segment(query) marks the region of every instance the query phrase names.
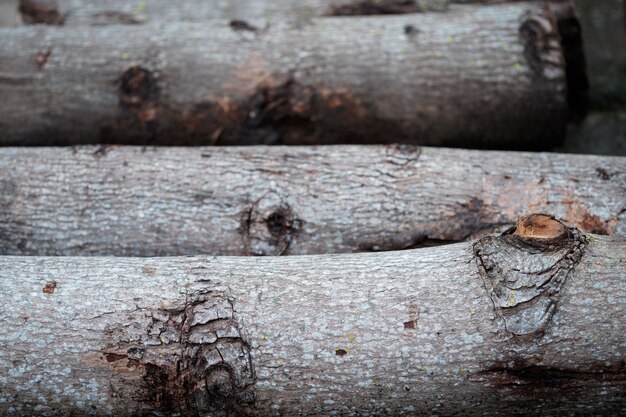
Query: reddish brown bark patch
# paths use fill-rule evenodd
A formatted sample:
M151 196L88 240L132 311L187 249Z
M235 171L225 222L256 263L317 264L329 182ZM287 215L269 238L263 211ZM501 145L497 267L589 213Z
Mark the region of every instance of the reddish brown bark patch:
M142 273L147 276L152 277L156 274L156 268L152 267L143 267L142 269Z
M405 136L404 128L396 123L379 118L375 110L370 109L346 88L316 88L303 85L290 78L279 84L273 82L260 85L247 99L235 102L226 97L212 97L188 106L174 107L159 100L159 89L154 75L138 65L126 70L119 80L120 105L125 111L115 117L102 120L99 142L145 145L301 145L363 143L380 143L381 137L397 138Z
M144 22L133 14L116 11L103 11L93 14L92 17L93 19L92 24L97 25L120 24L140 24Z
M18 9L21 15L23 22L27 24L38 24L63 25L64 21L64 16L60 14L57 8L56 2L48 0L20 0Z
M229 22L229 26L235 31L243 31L256 32L260 29L244 20L232 20Z
M588 385L590 381L626 381L626 369L623 362L617 365L603 367L592 371L563 369L538 365L527 365L513 361L509 361L513 364L507 363L500 363L484 371L480 372L480 376L485 376L493 385L499 388L510 386L524 386L546 388L556 387L563 388Z
M53 294L55 291L57 287L57 285L56 281L50 281L44 285L43 290L42 288L43 293L48 294Z
M121 106L137 107L147 102L153 101L157 99L159 95L159 90L156 79L151 72L137 65L125 70L120 77L119 84L119 97Z
M404 322L404 328L407 329L415 329L416 327L416 320L412 320L410 321Z
M269 144L302 145L356 143L380 143L380 137L405 137L402 127L377 117L377 112L370 109L346 87L325 87L317 88L302 84L291 78L279 84L271 83L260 85L244 107L247 111L245 120L232 141L224 140L220 144Z
M349 16L372 15L401 14L412 13L417 13L427 11L424 7L420 6L418 2L414 0L364 0L360 1L356 1L350 4L334 6L325 14L331 16Z
M607 181L610 180L611 176L609 174L605 169L601 168L596 168L597 175L603 180Z
M39 69L43 69L47 62L51 54L52 51L49 47L48 49L42 52L40 52L36 55L35 60Z
M106 359L107 362L115 362L127 358L127 355L122 355L114 353L105 353L104 355Z
M611 235L612 233L608 224L608 223L599 217L591 214L587 208L582 205L577 203L573 203L568 210L565 220L575 224L584 231L590 233L602 235Z
M529 237L537 239L552 239L564 236L567 232L567 228L552 216L541 214L534 214L520 219L517 223L514 234L518 236Z

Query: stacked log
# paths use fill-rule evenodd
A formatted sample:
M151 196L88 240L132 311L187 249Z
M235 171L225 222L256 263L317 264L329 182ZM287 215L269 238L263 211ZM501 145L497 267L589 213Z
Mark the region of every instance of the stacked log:
M530 212L550 212L586 232L626 237L626 163L625 158L566 155L455 150L393 145L379 146L231 148L150 148L132 147L4 148L0 154L0 253L16 255L76 255L159 256L199 254L226 255L280 255L392 250L465 240L512 225L517 218Z
M5 305L0 317L0 415L243 416L296 415L619 415L626 407L625 387L626 305L626 162L625 158L419 147L424 144L487 149L548 149L562 142L569 118L583 113L588 82L578 20L571 1L433 0L232 0L222 2L19 0L22 27L0 28L0 292ZM336 145L332 146L215 147L211 145ZM193 148L150 145L204 145Z
M313 144L398 142L466 147L540 149L562 142L568 118L566 65L556 22L541 4L519 3L504 5L459 7L446 13L417 14L377 17L324 18L298 24L277 22L268 27L253 21L213 21L209 24L172 22L150 25L54 27L33 26L0 30L6 48L0 52L0 92L5 99L0 102L0 145L65 145L99 143L185 145Z
M0 257L0 292L8 307L0 317L0 339L4 348L0 348L1 415L200 415L233 416L258 415L418 415L431 413L476 416L501 414L532 415L576 414L617 415L625 408L623 347L626 342L624 268L625 240L598 236L586 237L546 216L533 216L500 236L490 236L475 242L399 252L271 258L205 257L163 258L74 258Z

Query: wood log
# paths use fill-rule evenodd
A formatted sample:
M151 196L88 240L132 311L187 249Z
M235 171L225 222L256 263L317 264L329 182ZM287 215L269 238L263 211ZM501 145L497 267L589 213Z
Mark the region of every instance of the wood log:
M157 25L56 28L36 26L0 30L6 46L0 52L0 145L62 145L88 143L160 144L311 144L399 142L469 147L544 149L563 140L568 113L566 71L555 22L540 4L518 3L492 6L465 6L446 13L376 17L325 18L295 26L291 23L275 23L268 27L253 22L173 23Z
M0 414L4 415L79 416L84 415L177 416L364 415L618 415L626 407L624 351L626 340L625 240L616 238L582 235L546 216L531 216L501 236L488 236L476 242L399 252L271 258L234 257L130 258L0 257L0 290L6 307L0 317Z
M498 228L508 227L529 210L549 212L588 232L626 237L626 158L548 154L473 151L392 145L384 146L193 148L90 147L62 148L4 148L0 153L0 253L18 255L83 255L162 256L200 254L227 255L256 255L307 254L399 249L464 240Z
M121 0L114 0L105 2L77 0L61 0L59 5L51 11L52 4L56 4L57 0L22 0L21 10L26 12L24 18L26 22L37 23L64 24L67 16L70 20L69 25L137 24L152 21L204 21L217 18L232 19L264 18L272 20L305 20L322 16L350 16L384 14L397 14L430 11L447 11L450 3L463 4L496 4L519 1L514 0L322 0L295 2L288 0L277 1L253 0L237 0L219 4L197 0L174 2L163 0L154 0L137 4ZM546 4L557 21L566 62L570 108L575 118L586 115L589 86L586 61L581 32L581 26L575 6L571 0L537 0L538 3Z

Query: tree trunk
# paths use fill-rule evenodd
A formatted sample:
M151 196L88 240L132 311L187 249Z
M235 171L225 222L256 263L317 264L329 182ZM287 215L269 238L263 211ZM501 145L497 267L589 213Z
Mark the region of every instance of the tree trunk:
M563 140L567 117L565 64L554 22L541 5L518 3L509 5L460 7L447 13L376 17L325 18L302 24L275 23L268 27L254 22L172 23L157 25L56 28L39 26L0 30L5 46L0 53L0 143L6 145L62 145L88 143L164 144L309 144L401 142L468 147L513 148L544 148Z
M262 18L273 20L286 20L305 21L315 17L326 16L349 16L411 13L429 11L447 11L449 3L470 4L497 4L514 2L519 0L317 0L304 2L255 0L238 0L215 4L211 2L195 0L186 0L182 2L174 2L162 0L153 0L148 3L134 4L132 2L115 0L104 2L78 0L22 0L23 20L29 23L41 23L78 25L135 24L158 21L162 22L181 21L204 21L217 18L226 19L239 19ZM580 24L575 6L571 0L536 0L537 3L547 4L553 15L557 20L566 62L570 107L575 117L584 116L587 108L587 94L589 87L585 54L583 47ZM57 5L56 9L50 10L52 4Z
M500 227L507 227L530 209L551 213L589 232L626 237L626 158L546 154L470 151L393 145L373 146L231 148L142 148L138 147L4 148L0 156L0 253L19 255L83 255L162 256L198 254L229 255L260 255L305 254L397 249L461 240Z
M625 240L583 235L544 216L533 216L500 237L488 236L472 245L467 243L391 253L274 258L198 257L156 259L0 257L0 289L6 306L0 318L0 414L5 415L293 415L618 415L626 406L623 349L626 342Z

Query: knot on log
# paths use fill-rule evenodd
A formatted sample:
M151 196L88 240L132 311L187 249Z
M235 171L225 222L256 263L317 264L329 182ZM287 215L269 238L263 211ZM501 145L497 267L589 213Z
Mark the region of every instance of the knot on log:
M284 254L288 248L293 236L301 227L302 221L296 218L290 206L275 192L268 192L252 206L244 220L243 230L244 228L243 238L249 254L263 256L268 255L272 255L276 256Z
M502 319L506 331L514 335L525 335L540 334L544 332L555 312L561 289L570 273L581 259L584 251L585 241L581 232L574 228L569 228L550 215L536 214L520 219L516 225L499 236L487 236L477 241L473 248L478 264L479 271L497 314Z
M120 77L119 82L119 93L120 105L128 107L138 107L145 103L153 101L157 99L159 95L159 90L156 78L151 71L145 69L138 65L135 65L125 70Z
M205 293L178 309L153 311L152 321L140 336L128 335L117 340L134 340L104 351L104 359L115 369L138 367L145 369L143 378L144 392L138 393L151 408L150 412L166 412L176 410L184 415L204 415L208 412L218 416L247 415L256 400L254 386L256 380L249 345L242 335L230 301L219 294ZM127 363L120 365L114 364L125 359ZM122 334L128 330L121 329Z

